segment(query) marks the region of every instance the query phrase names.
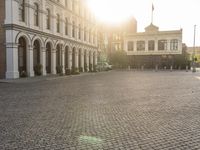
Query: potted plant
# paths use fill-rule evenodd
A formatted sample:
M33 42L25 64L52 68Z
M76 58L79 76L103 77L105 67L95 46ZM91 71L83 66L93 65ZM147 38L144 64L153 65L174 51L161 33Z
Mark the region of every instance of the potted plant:
M76 75L80 74L79 69L80 68L74 68L72 71L72 75Z
M98 72L97 67L97 65L94 65L93 73L94 72Z
M85 72L88 72L88 67L86 62L84 65L84 68Z
M63 69L62 71L63 67L60 65L56 67L57 74L62 75L63 75Z
M34 66L34 71L37 76L43 75L42 74L42 67L44 67L40 64L36 64L38 65Z
M83 72L83 67L80 67L79 70L79 72Z
M67 75L71 75L71 69L67 68L65 70L65 74Z
M20 77L24 78L27 77L27 74L25 70L22 70L20 73Z
M93 70L93 65L91 64L89 64L89 71L92 72Z

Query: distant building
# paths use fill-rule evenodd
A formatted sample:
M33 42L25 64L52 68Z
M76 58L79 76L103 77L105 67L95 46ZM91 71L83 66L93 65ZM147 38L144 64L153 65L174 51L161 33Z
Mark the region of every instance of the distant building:
M178 30L166 31L159 31L158 27L152 24L149 25L149 26L145 28L145 32L128 33L124 35L124 49L129 57L130 60L133 67L139 67L143 66L149 68L153 68L157 65L160 67L164 67L164 66L168 67L173 64L174 60L174 56L183 54L182 53L182 29Z
M194 53L195 51L195 54L200 55L200 47L195 47L195 50L194 47L187 47L187 53L190 54L191 57Z

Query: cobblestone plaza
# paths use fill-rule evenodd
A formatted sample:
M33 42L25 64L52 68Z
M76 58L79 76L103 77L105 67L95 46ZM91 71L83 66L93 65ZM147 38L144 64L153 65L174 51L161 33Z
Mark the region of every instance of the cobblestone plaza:
M25 82L18 82L0 83L0 149L14 150L41 149L47 150L51 149L82 150L161 150L200 150L200 73L182 72L172 72L162 71L158 72L148 71L141 72L133 71L112 71L108 72L89 74L83 74L79 76L66 77L53 79L49 78L43 80L31 82L31 78Z

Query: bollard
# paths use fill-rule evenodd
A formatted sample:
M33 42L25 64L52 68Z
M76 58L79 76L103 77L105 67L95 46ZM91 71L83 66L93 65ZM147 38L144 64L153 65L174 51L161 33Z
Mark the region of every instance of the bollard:
M158 65L155 66L155 70L157 73L158 69Z
M188 66L186 66L186 72L188 72Z
M165 66L164 69L165 70L168 68Z
M173 66L170 66L170 72L174 71L173 70Z
M130 71L131 70L129 65L128 67L128 71Z
M144 70L144 66L142 64L141 70L143 71Z

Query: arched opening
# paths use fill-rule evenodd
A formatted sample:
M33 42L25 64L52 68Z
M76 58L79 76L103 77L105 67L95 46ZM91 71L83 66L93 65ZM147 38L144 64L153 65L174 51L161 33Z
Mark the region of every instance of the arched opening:
M88 51L84 50L84 71L87 72L87 67L88 69L87 62L87 52Z
M68 68L69 70L69 62L68 64L69 56L69 47L67 45L65 48L65 68Z
M74 47L72 51L72 70L75 70L75 62L76 60L75 59L76 55L75 57L76 53L76 48Z
M96 65L96 55L94 51L93 53L93 68L95 71L97 66Z
M46 70L49 75L51 72L51 50L52 48L50 43L48 42L46 45Z
M27 64L26 66L27 62L26 54L27 46L26 41L24 37L20 37L22 38L19 38L18 45L19 43L18 48L18 68L20 77L22 77L26 76L27 72Z
M35 40L33 46L34 46L33 49L33 63L35 75L41 75L42 73L42 66L40 62L40 42L37 40Z
M62 54L61 50L61 46L59 43L56 48L56 69L58 74L61 73L62 73L62 58L60 57L62 57L61 53Z
M89 71L92 71L93 66L92 62L93 64L92 59L93 55L92 57L92 51L90 51L89 54Z
M80 48L79 50L78 61L79 71L82 72L83 72L83 69L81 64L82 62L81 52L82 52Z

